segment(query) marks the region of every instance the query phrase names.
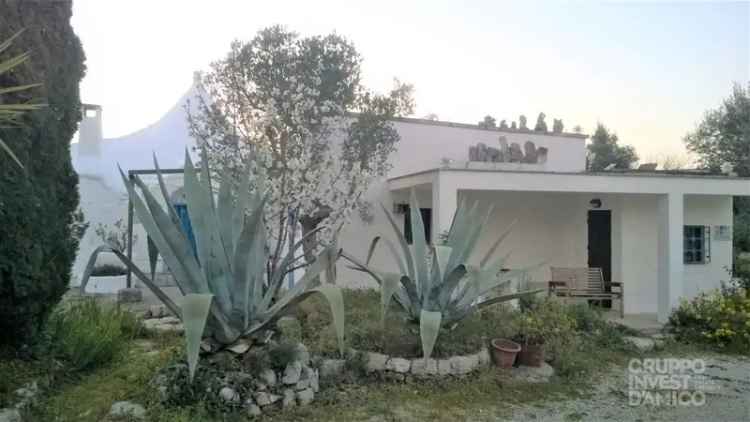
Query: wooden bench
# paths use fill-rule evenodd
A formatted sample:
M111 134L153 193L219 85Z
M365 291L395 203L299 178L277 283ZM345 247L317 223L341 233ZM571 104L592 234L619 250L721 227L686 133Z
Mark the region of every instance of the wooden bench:
M620 316L624 318L624 288L623 283L617 282L604 282L601 268L587 268L583 267L579 268L551 267L551 280L548 284L548 294L567 299L569 298L597 300L619 300L620 304Z

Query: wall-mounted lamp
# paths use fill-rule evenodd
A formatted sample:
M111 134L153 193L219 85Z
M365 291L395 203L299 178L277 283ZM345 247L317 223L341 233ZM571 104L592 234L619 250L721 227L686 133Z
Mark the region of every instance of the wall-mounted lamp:
M594 198L589 202L592 208L598 209L599 208L602 206L602 201L598 198Z

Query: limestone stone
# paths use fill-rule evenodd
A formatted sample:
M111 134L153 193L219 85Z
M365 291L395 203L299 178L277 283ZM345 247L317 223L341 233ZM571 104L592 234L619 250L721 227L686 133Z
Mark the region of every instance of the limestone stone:
M309 388L304 390L298 391L296 393L297 400L298 400L300 405L305 405L309 404L313 401L314 397L314 394L313 389Z
M477 368L479 364L479 360L477 355L470 355L468 356L455 356L449 359L450 360L451 372L452 375L464 375L469 373L473 371Z
M117 303L136 303L142 301L142 293L141 289L137 288L126 288L118 290L117 295Z
M405 378L405 374L394 372L388 371L383 373L386 380L400 382L404 382Z
M296 384L300 380L302 369L302 364L298 361L294 361L286 365L282 379L283 384L291 385Z
M411 373L416 376L437 375L438 369L437 360L433 359L427 359L421 358L412 360L411 367Z
M109 416L117 418L132 418L141 420L145 418L146 412L145 408L142 405L128 401L118 401L113 404L110 409Z
M488 348L484 348L479 352L477 353L478 363L479 367L486 367L490 365L491 359Z
M655 343L653 339L644 337L626 336L623 339L637 348L640 352L646 352L650 351L654 349Z
M509 155L510 153L509 161L512 162L522 162L523 158L523 152L519 144L514 142L510 144Z
M381 354L372 352L368 352L366 356L366 368L367 372L378 372L386 370L386 364L388 361L388 356Z
M528 163L537 163L537 151L534 142L530 141L526 141L524 144L524 153L523 162Z
M298 360L304 365L309 365L310 361L310 354L307 348L304 344L300 343L298 343L296 349L297 347L297 360Z
M310 386L313 390L315 393L319 392L320 387L319 380L319 371L314 369L310 381Z
M442 376L446 376L451 374L451 364L450 360L446 359L442 359L437 361L437 365L438 375Z
M227 350L231 351L232 353L239 354L243 354L247 352L250 348L251 344L248 340L244 339L240 339L235 342L235 343L228 347L227 346Z
M295 392L291 389L285 389L282 394L283 395L282 402L282 408L286 408L295 406L296 405L295 396Z
M240 395L233 389L229 387L223 387L219 392L219 396L224 402L231 403L238 403L240 400Z
M259 406L253 403L246 406L248 414L251 416L255 417L259 416L263 413L262 412Z
M167 311L165 306L163 305L153 305L148 308L148 309L146 313L146 317L149 318L160 318L168 315L168 311Z
M258 376L261 381L268 386L274 387L278 381L276 373L272 370L270 369L266 369L262 371L261 371L259 375Z
M411 365L411 361L407 359L401 358L392 358L387 361L386 366L386 370L388 370L400 373L406 373L410 371Z
M338 375L344 371L345 360L341 359L326 359L322 361L320 368L320 377L327 378Z
M255 401L259 406L263 407L271 404L276 402L281 399L281 396L270 393L264 391L260 391L255 393L254 397Z

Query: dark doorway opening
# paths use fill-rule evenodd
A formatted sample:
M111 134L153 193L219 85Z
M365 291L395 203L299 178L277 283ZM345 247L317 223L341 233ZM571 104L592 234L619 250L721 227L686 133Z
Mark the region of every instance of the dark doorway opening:
M424 228L425 234L425 240L428 245L431 241L431 232L432 212L432 208L420 208L420 213L422 220ZM408 244L412 244L413 239L412 237L412 233L411 216L410 209L407 207L405 214L404 225L404 235Z
M588 266L591 268L597 267L602 269L603 278L605 282L611 282L612 263L611 238L611 210L588 210ZM604 300L601 305L609 308L611 305L611 300ZM605 286L605 291L611 291L611 286Z

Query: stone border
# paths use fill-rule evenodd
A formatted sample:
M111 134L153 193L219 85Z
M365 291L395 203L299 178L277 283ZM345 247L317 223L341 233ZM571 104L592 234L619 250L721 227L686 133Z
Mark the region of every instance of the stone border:
M419 378L428 378L435 377L439 378L463 376L489 366L490 362L489 349L485 347L475 354L454 356L443 359L432 359L416 358L410 359L385 355L380 353L359 351L352 348L352 352L364 354L365 367L367 374L378 374L387 379L398 381L405 381L407 376L411 376ZM320 378L327 378L335 376L343 372L346 360L340 359L323 359L320 368Z

